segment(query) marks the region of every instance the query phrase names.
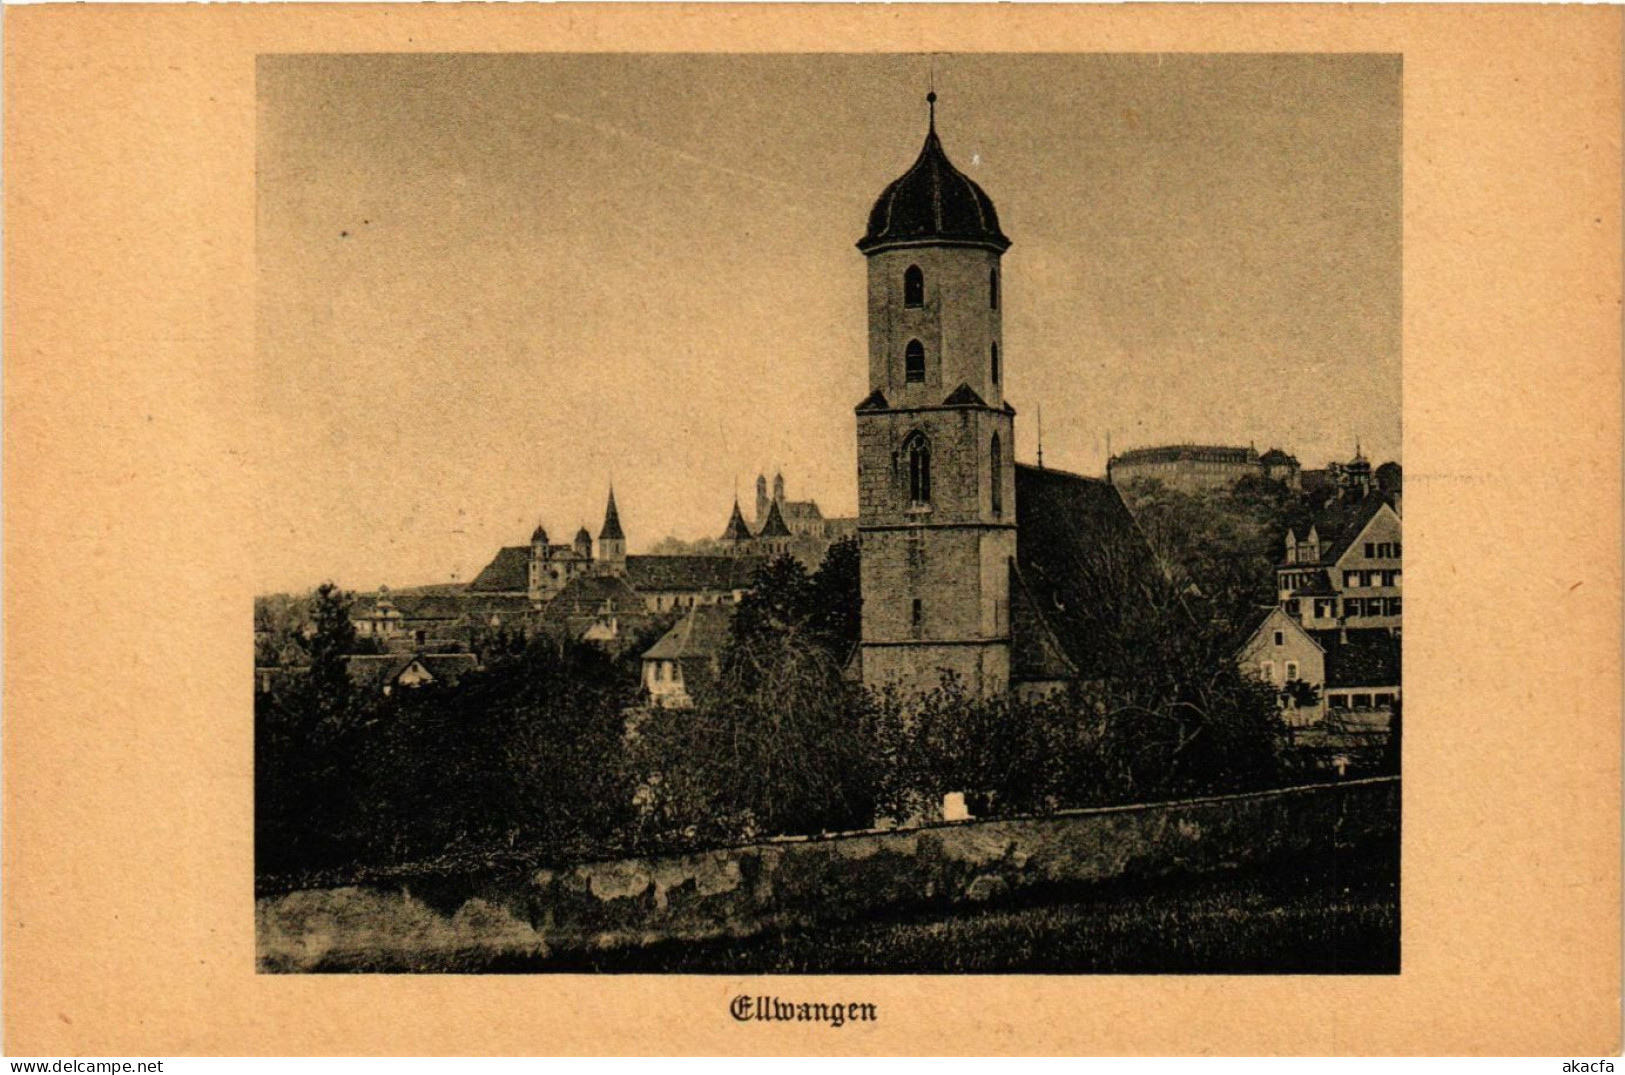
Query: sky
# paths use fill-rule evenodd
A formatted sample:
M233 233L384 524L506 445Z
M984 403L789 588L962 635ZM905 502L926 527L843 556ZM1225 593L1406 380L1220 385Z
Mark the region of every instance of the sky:
M1016 458L1032 461L1040 408L1047 466L1100 475L1109 451L1181 441L1283 447L1311 467L1351 456L1357 439L1375 462L1400 458L1401 85L1397 55L852 55L418 54L262 56L258 72L257 379L262 500L254 571L260 591L302 589L328 578L355 589L471 579L502 545L524 544L538 520L561 542L583 524L596 536L611 481L633 553L668 535L691 539L721 533L736 490L749 509L757 473L783 471L792 499L815 498L829 516L856 512L855 404L868 393L864 258L854 249L876 196L915 160L926 130L925 89L935 83L939 134L952 161L990 194L1013 245L1004 258L1005 393L1016 406Z

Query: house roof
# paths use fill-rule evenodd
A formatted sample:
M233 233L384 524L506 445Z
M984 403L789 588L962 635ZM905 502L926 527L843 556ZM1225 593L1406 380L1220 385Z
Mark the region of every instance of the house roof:
M1329 572L1325 569L1315 569L1309 572L1309 581L1305 584L1296 588L1291 591L1292 596L1299 597L1335 596L1339 593L1331 583ZM1300 565L1290 564L1282 567L1282 571L1292 571Z
M621 615L644 612L647 605L622 576L606 574L579 576L570 580L548 604L543 614L544 620L555 623L572 616L594 616L607 613Z
M1397 634L1385 628L1351 628L1344 631L1333 629L1307 631L1325 651L1325 686L1329 689L1356 687L1394 686L1401 682L1401 641Z
M1053 642L1078 675L1093 679L1106 673L1108 659L1127 611L1142 606L1147 593L1161 581L1152 551L1115 487L1106 481L1020 464L1016 465L1017 565L1020 585L1012 594L1012 622L1016 655L1038 667L1055 663L1043 650ZM1040 624L1048 637L1033 638Z
M695 658L713 658L721 653L730 636L735 606L729 605L701 605L692 609L643 654L643 659L681 660Z
M494 558L475 578L468 586L469 592L519 592L528 590L529 581L528 577L530 553L528 545L501 548Z
M900 177L886 187L872 209L865 235L857 245L866 255L892 244L932 240L976 244L1003 253L1011 241L1001 232L995 206L980 186L956 169L948 159L934 128L934 93L929 96L933 117L926 140L914 164Z
M1318 563L1334 564L1344 555L1382 508L1392 504L1386 494L1374 490L1359 501L1335 500L1320 511L1313 520L1313 526L1320 541L1322 554Z
M727 592L747 588L759 562L755 556L719 556L715 555L659 556L640 555L626 557L626 579L633 588L642 591Z

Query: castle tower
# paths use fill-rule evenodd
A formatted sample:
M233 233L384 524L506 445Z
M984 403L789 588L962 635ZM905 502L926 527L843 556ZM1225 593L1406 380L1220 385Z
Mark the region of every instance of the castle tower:
M599 533L599 558L608 572L616 574L625 574L625 536L621 526L612 485L608 497L604 522Z
M720 540L731 554L740 555L750 552L753 535L744 520L739 503L736 497L728 524Z
M1011 241L1001 232L993 203L979 186L950 164L935 130L933 92L928 135L915 163L880 195L858 247L868 260L869 396L857 407L862 598L862 669L865 684L930 690L945 670L955 673L973 691L992 695L1007 689L1010 663L1009 576L1016 549L1013 409L1004 402L1000 260Z
M540 602L551 596L548 574L548 563L551 553L548 534L539 521L531 536L527 586L529 601Z
M592 538L586 527L582 526L576 533L573 544L575 553L581 560L588 561L592 560Z
M775 500L769 504L767 519L755 539L758 550L765 555L775 557L790 553L792 534L784 521L779 502Z
M759 474L756 480L756 496L754 521L758 530L765 523L769 502L767 477L763 474Z
M782 471L775 474L773 485L773 500L782 505L785 501L785 483Z

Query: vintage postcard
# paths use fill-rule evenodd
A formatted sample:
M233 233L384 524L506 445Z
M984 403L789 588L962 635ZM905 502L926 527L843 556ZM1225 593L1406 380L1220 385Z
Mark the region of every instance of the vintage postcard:
M1608 1052L1618 1048L1620 25L1615 11L1374 10L456 8L32 10L8 16L6 962L9 1047L28 1052ZM74 968L94 950L132 996L86 1002ZM318 1012L364 994L369 1029ZM581 1014L632 1005L650 1016L636 1028ZM1538 978L1521 1023L1494 1014ZM191 1004L211 1029L182 1032L169 1013ZM524 1026L458 1014L524 1010ZM45 605L44 577L81 581ZM942 1024L971 991L977 1013Z

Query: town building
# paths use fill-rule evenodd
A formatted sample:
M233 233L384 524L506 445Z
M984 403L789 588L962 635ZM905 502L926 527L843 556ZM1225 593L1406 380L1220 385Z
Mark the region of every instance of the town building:
M735 608L727 605L706 605L693 608L642 655L642 682L652 705L665 708L690 708L699 694L716 681L721 669L722 656L730 634Z
M1308 630L1341 627L1400 629L1402 614L1402 521L1389 496L1368 484L1348 486L1348 497L1337 497L1320 510L1302 535L1290 529L1285 537L1284 557L1277 569L1278 596L1284 611Z
M487 607L494 600L527 602L526 624L567 631L577 637L609 643L643 627L656 615L711 604L733 604L742 597L764 556L780 548L779 541L791 536L780 523L783 539L759 540L755 534L738 542L743 547L712 555L628 555L626 535L612 488L595 548L584 527L569 546L549 544L540 525L528 546L503 547L458 599L469 608Z
M1309 630L1279 606L1269 610L1238 651L1241 668L1280 690L1289 725L1304 726L1319 723L1329 714L1388 714L1401 696L1400 634L1387 628L1340 628ZM1307 692L1292 691L1293 683L1313 689Z
M1116 489L1108 482L1017 464L1013 454L1015 409L1003 397L1007 360L1003 340L1001 258L1012 242L1002 232L992 199L949 161L935 128L933 92L927 137L916 161L876 200L858 248L868 261L869 394L857 407L862 629L854 674L869 686L929 691L950 673L974 693L1042 692L1081 678L1100 677L1103 641L1137 577L1155 570L1154 561Z

